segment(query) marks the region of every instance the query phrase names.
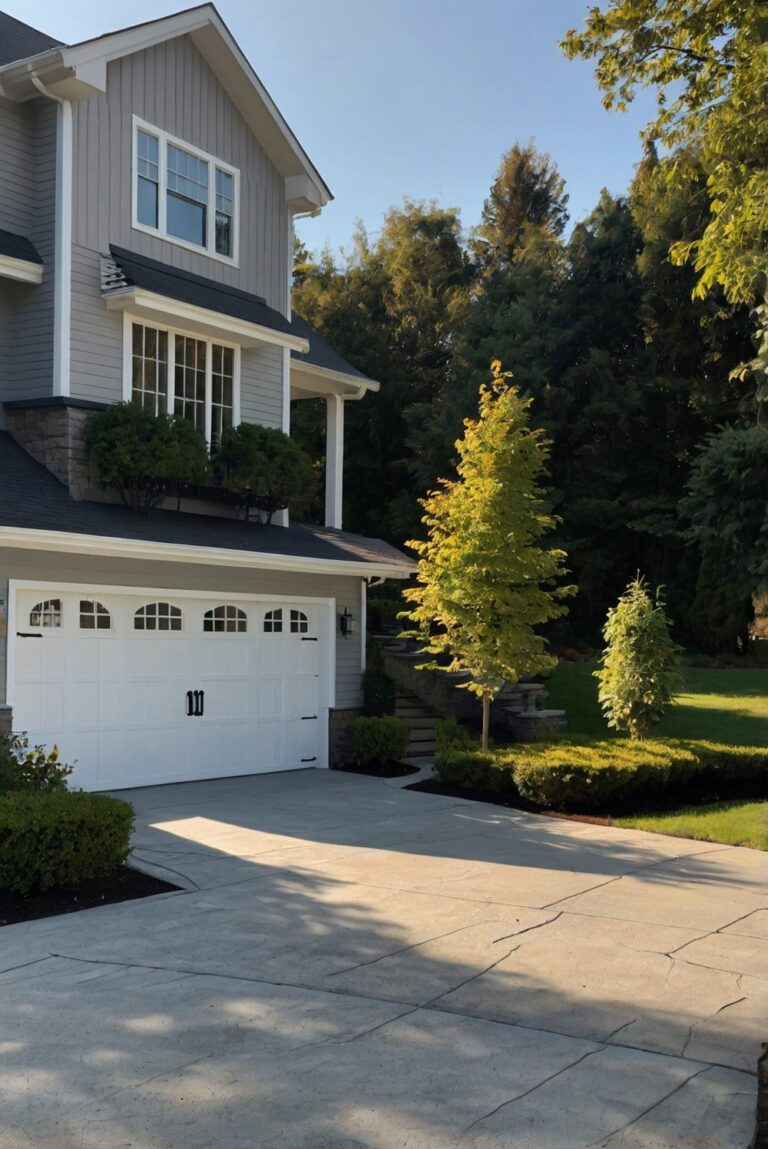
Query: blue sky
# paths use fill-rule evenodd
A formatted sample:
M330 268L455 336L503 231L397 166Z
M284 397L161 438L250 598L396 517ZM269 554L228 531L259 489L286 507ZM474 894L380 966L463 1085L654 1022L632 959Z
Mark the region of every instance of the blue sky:
M581 24L589 4L582 0L219 0L219 11L336 196L318 219L301 222L301 234L311 248L347 245L358 217L375 233L387 208L406 197L432 199L460 208L465 227L476 223L502 153L516 141L533 139L541 150L549 151L567 182L572 220L588 213L604 185L616 193L625 190L641 152L638 133L653 109L646 95L625 115L604 111L589 64L566 61L557 44L569 27ZM170 12L187 5L130 0L4 0L4 8L15 16L69 43Z

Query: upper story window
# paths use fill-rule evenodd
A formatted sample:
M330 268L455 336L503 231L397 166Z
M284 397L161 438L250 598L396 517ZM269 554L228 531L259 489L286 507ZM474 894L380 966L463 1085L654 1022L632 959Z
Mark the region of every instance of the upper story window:
M239 171L221 161L134 117L134 173L133 226L215 258L236 263Z

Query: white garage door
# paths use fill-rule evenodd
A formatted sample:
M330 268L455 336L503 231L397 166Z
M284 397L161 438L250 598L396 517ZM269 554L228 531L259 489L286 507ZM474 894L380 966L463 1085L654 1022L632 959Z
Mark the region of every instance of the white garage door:
M108 588L80 591L16 589L11 681L14 729L28 732L32 743L59 744L64 761L77 762L71 784L86 789L110 789L326 765L327 701L320 669L327 667L326 606L303 601L229 600L163 592L111 593Z

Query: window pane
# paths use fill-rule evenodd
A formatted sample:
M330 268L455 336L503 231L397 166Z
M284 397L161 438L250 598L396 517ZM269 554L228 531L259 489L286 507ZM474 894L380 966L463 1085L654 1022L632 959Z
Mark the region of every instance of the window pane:
M140 403L145 408L156 414L165 412L167 408L167 333L162 330L134 323L132 335L132 399Z
M213 344L212 350L211 443L212 450L220 443L223 432L233 425L233 391L234 353L232 349Z
M206 210L205 205L183 198L169 189L167 197L167 228L168 234L202 247L206 247Z
M217 210L215 218L215 251L219 254L231 257L232 253L232 221L231 217Z
M175 338L175 361L174 406L175 413L190 420L197 428L204 429L205 423L205 342L178 335Z
M137 192L137 219L139 223L154 228L158 228L158 185L139 174Z

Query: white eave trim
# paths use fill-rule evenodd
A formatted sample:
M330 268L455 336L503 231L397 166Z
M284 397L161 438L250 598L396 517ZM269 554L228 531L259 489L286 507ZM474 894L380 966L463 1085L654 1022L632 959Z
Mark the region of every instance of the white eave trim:
M409 579L415 571L415 564L333 560L199 546L162 543L143 540L11 527L0 527L0 547L61 553L186 563L235 568L322 574Z
M305 373L317 380L318 384L340 384L347 389L352 388L356 393L343 392L345 399L360 399L367 391L378 392L380 388L380 382L322 367L297 359L291 358L291 374L298 376ZM337 391L337 387L325 388L318 386L319 391L330 390ZM296 384L300 387L300 381L297 377Z
M41 283L43 278L43 265L37 262L24 260L0 254L0 276L18 281L37 285Z
M215 312L137 287L132 286L102 292L107 308L114 311L130 311L138 317L182 327L210 338L225 337L245 347L269 344L305 353L309 350L309 342L302 337L278 331L255 323L251 323L219 312Z

